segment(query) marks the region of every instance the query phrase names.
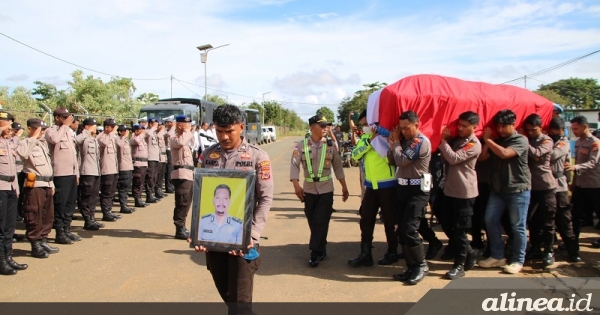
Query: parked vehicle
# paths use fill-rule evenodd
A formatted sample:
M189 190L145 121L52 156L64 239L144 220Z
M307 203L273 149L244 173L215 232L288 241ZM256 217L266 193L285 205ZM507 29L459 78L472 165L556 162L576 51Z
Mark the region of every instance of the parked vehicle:
M268 142L272 142L276 141L276 130L274 126L264 126L268 135Z
M342 161L343 167L345 167L349 168L352 166L358 166L358 162L352 159L351 154L352 156L352 151L354 148L354 144L353 146L352 141L346 141L342 143L342 151L341 149L342 155Z
M268 129L266 127L262 127L262 144L265 144L271 142L269 132L268 134Z

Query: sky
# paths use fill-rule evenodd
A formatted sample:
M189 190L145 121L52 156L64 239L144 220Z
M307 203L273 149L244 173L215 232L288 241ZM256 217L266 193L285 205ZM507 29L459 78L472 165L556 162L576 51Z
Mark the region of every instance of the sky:
M253 101L276 100L306 119L323 105L336 112L339 103L367 84L375 82L393 83L406 76L417 74L435 74L498 84L536 72L600 49L600 0L483 0L463 1L427 0L318 1L308 0L255 0L233 1L184 0L172 1L114 0L92 1L60 0L50 1L0 0L0 86L33 88L36 80L54 84L60 89L67 89L71 75L78 67L52 58L7 38L3 34L46 53L78 65L111 75L135 78L136 95L151 91L162 97L204 97L205 67L208 94L216 94L237 105L247 104ZM600 79L600 53L540 76L528 78L526 88L534 90L540 85L572 77ZM229 44L209 52L207 64L202 64L197 46L211 43L213 47ZM110 76L83 69L84 73L108 81ZM524 87L524 79L512 83Z

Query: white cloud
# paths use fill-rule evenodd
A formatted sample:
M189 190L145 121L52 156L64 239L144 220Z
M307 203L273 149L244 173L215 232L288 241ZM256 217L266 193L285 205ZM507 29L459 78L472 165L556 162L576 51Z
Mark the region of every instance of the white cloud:
M17 75L13 75L6 78L7 81L25 81L29 79L29 76L25 74L21 74Z

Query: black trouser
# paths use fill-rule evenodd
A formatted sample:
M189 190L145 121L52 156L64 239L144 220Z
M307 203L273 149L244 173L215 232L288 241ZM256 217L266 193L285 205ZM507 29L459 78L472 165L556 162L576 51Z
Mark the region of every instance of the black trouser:
M172 179L173 183L175 187L175 205L173 219L175 225L181 227L185 227L187 217L192 204L193 188L193 181L182 179Z
M17 208L17 212L18 216L23 217L24 217L23 208L23 203L24 199L23 194L19 194L18 199ZM18 185L19 189L23 189L26 176L27 175L23 172L18 172L17 175Z
M88 216L92 216L95 214L95 210L99 195L100 189L100 176L85 175L81 175L79 181L79 211L84 217Z
M156 181L155 190L153 191L157 192L162 188L162 184L165 178L165 172L167 163L159 162L157 166L157 170Z
M573 231L572 212L572 206L569 202L568 197L568 191L562 191L560 192L556 192L557 207L556 218L556 227L558 232L563 240L564 241L575 238L575 235Z
M120 207L123 209L123 208L127 207L128 193L129 187L131 186L132 180L132 171L119 171L118 178L118 182L117 186L119 198Z
M478 189L479 195L475 198L475 202L473 207L472 226L471 232L472 234L472 240L475 246L481 246L483 241L482 234L482 230L485 230L485 226L484 221L485 212L489 198L490 192L490 188L488 183L482 183L478 182Z
M410 185L406 186L397 186L396 203L398 219L398 231L399 241L401 245L405 245L412 248L417 246L422 245L422 240L419 236L418 231L421 221L425 216L425 209L428 203L429 197L429 193L426 193L421 190L420 185Z
M223 301L227 303L229 307L229 314L251 314L253 290L253 284L254 274L259 268L261 261L261 257L251 261L246 260L238 256L233 256L228 253L222 252L211 251L206 253L207 268L210 272L214 281L216 287Z
M165 188L167 191L171 189L173 185L171 179L171 174L173 170L172 158L171 154L171 150L167 150L167 162L165 176Z
M132 194L135 199L141 199L141 195L146 175L147 170L146 166L137 167L139 166L134 166L134 169L132 173Z
M16 226L17 210L18 197L15 190L0 190L0 245L4 246L0 250L11 250L12 246L13 238Z
M452 220L452 213L447 211L446 205L445 203L447 202L446 197L442 189L440 188L435 192L436 196L433 209L434 209L434 213L444 233L448 239L450 245L453 233Z
M77 197L77 179L75 175L71 175L67 176L55 176L53 180L55 187L55 193L53 197L54 203L54 220L53 227L56 229L60 229L71 226L72 218L75 209L75 205Z
M153 197L154 195L155 190L157 173L158 169L158 161L148 161L148 167L146 171L145 182L145 190L147 198Z
M24 221L26 226L26 237L31 242L47 237L52 228L54 217L54 206L51 187L37 187L29 188L25 187L21 193L23 200Z
M578 240L580 234L585 216L587 211L592 211L596 213L600 213L600 188L583 188L575 186L572 193L571 203L573 204L572 217L573 215L573 224L574 234Z
M388 252L397 252L398 240L395 234L396 213L395 212L395 201L396 187L391 187L389 188L382 188L378 189L366 188L362 203L360 210L360 216L361 242L372 242L378 209L381 208L382 216L384 223L384 228L388 245Z
M546 247L551 247L554 241L555 235L556 198L554 188L551 190L541 190L531 191L530 204L528 214L529 219L528 224L530 232L530 239L532 246L540 247L541 243L544 243Z
M472 227L473 206L475 202L475 198L463 199L446 196L444 198L444 218L448 219L447 227L451 233L450 244L454 254L456 264L463 264L466 260L467 254L470 250L470 247L467 233Z
M305 204L304 211L309 225L310 233L309 249L313 251L322 252L326 251L327 239L330 219L333 211L333 192L318 195L314 194L305 193L304 204Z
M101 208L103 213L110 212L112 209L114 198L115 193L118 181L118 174L109 174L100 176L100 200Z

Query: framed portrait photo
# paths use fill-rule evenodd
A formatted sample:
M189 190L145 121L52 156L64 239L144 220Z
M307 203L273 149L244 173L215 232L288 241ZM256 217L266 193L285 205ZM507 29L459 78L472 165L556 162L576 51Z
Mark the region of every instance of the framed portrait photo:
M210 169L196 168L194 178L192 216L191 246L204 246L210 251L216 251L227 252L233 250L243 250L245 253L250 242L252 221L254 208L255 183L256 171L250 171L219 169Z

